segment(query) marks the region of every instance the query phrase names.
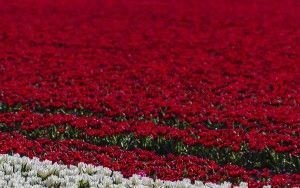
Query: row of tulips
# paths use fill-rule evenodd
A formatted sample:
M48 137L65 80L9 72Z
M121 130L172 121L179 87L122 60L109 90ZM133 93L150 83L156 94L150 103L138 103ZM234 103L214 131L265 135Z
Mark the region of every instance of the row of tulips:
M298 172L300 161L298 156L293 156L289 153L276 153L274 150L266 149L259 152L252 152L248 150L248 145L244 144L239 151L233 151L229 148L220 149L212 147L207 148L200 145L191 146L179 140L170 139L160 136L154 138L150 136L142 137L133 133L112 135L108 136L98 137L94 135L89 135L88 131L84 132L69 125L57 126L52 126L48 128L41 128L33 130L16 129L13 127L6 126L2 123L0 130L8 132L16 130L21 132L22 134L31 139L43 138L47 138L55 140L78 139L86 141L86 142L102 146L118 146L122 148L131 150L139 148L153 151L161 155L166 155L170 153L178 155L192 155L211 159L222 165L229 163L236 164L244 167L248 169L256 169L269 168L273 173L294 172Z
M101 137L124 133L133 132L138 136L150 136L152 137L163 136L169 139L178 139L183 140L186 144L193 145L199 144L208 147L213 146L223 148L231 146L234 151L239 151L242 143L248 143L251 150L260 151L269 148L275 149L276 152L288 152L294 155L298 155L300 150L299 145L300 143L298 138L300 131L300 127L296 126L292 127L287 125L275 126L270 127L261 125L260 127L245 127L243 124L231 122L229 125L211 122L209 121L202 124L199 124L195 127L191 127L183 129L178 128L176 123L172 123L167 126L162 126L165 124L157 124L153 118L152 121L146 121L142 119L136 120L132 120L122 119L122 117L106 117L98 118L95 116L85 117L87 116L78 117L61 109L59 109L55 112L48 109L35 109L36 112L42 112L45 114L32 113L29 111L19 111L21 107L9 107L3 103L2 108L2 112L13 111L18 111L18 113L3 113L1 122L5 123L9 125L14 122L20 122L24 129L28 130L48 127L54 125L60 125L69 124L77 128L88 130L90 136L99 136ZM50 110L51 114L45 113L45 111L49 111Z
M92 117L107 117L115 121L126 121L130 120L137 121L151 121L157 124L167 125L181 129L196 128L193 130L204 129L203 125L210 129L233 129L239 127L243 129L247 132L253 129L257 130L258 132L275 133L287 135L291 135L297 137L300 133L300 129L297 123L299 121L294 121L286 119L284 123L274 122L270 125L266 121L260 121L252 117L250 123L247 119L239 120L238 119L232 120L228 120L212 122L212 121L208 119L197 122L193 124L189 122L185 121L181 121L178 117L174 116L167 118L163 118L166 108L160 108L160 113L156 116L151 116L150 118L146 118L145 115L141 115L135 118L131 118L124 114L110 115L102 113L96 113L88 109L84 109L82 108L78 109L58 108L53 107L49 108L44 108L39 105L33 105L29 103L23 105L19 103L10 106L5 103L0 103L0 112L13 112L19 111L23 109L40 113L61 114L72 114L77 116Z
M171 153L179 155L194 155L208 158L214 160L219 164L233 163L250 169L259 168L271 168L275 173L290 172L298 172L300 163L299 156L298 141L296 138L283 135L273 134L262 134L252 131L247 134L241 129L237 128L231 131L223 129L219 130L200 129L198 130L190 128L185 130L180 130L176 128L165 126L160 126L150 122L138 122L134 121L118 122L112 121L107 118L83 117L77 117L73 115L52 114L42 114L32 113L28 111L22 111L18 112L10 112L0 114L1 130L10 131L14 130L21 131L23 134L32 139L44 137L55 139L82 139L90 143L101 145L117 145L126 149L130 149L141 148L151 150L164 155Z

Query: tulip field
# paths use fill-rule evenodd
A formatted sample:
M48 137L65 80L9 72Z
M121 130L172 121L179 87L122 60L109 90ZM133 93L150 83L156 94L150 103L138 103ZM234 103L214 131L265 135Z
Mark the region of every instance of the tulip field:
M0 0L0 187L59 187L148 188L245 187L300 188L300 1L296 0L162 0L9 0Z

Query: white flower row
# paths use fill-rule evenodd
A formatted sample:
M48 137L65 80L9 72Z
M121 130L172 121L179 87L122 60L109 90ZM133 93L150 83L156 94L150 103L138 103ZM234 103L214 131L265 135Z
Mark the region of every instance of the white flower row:
M142 177L138 175L134 175L128 179L123 177L121 173L116 171L113 171L108 168L100 166L95 166L88 164L80 163L76 166L70 165L71 166L57 164L50 161L41 161L37 158L20 157L19 155L11 156L4 154L0 156L0 188L5 187L13 187L17 188L26 187L71 187L69 188L78 187L88 187L111 188L153 188L155 187L170 188L227 188L231 187L230 183L226 182L222 184L205 183L198 181L193 184L187 179L180 181L168 181L158 180L154 181L153 179L146 177ZM247 183L241 183L239 187L243 188L247 187Z

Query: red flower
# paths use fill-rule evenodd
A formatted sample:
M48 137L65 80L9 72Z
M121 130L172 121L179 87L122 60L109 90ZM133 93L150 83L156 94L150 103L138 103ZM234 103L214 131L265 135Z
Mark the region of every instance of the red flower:
M61 132L61 134L65 133L65 129L62 127L61 126L58 130L60 134Z

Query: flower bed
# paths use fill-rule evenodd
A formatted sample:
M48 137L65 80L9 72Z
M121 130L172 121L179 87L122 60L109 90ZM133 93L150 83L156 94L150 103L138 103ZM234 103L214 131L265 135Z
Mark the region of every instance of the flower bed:
M300 102L299 29L299 0L290 0L286 2L274 0L257 1L204 0L167 1L145 0L120 1L76 0L55 1L14 0L0 4L0 152L8 164L22 156L55 162L62 166L83 164L107 167L123 174L121 185L129 186L132 177L142 180L136 174L142 173L154 185L157 179L165 186L195 186L200 182L212 182L217 186L223 183L253 187L271 186L276 187L297 187L300 183ZM26 181L16 171L14 182L25 185ZM67 186L68 179L52 177L51 181L63 181L62 185ZM93 186L92 180L88 185L83 180L82 186ZM46 180L37 180L42 185L47 185ZM10 157L5 154L19 156Z

